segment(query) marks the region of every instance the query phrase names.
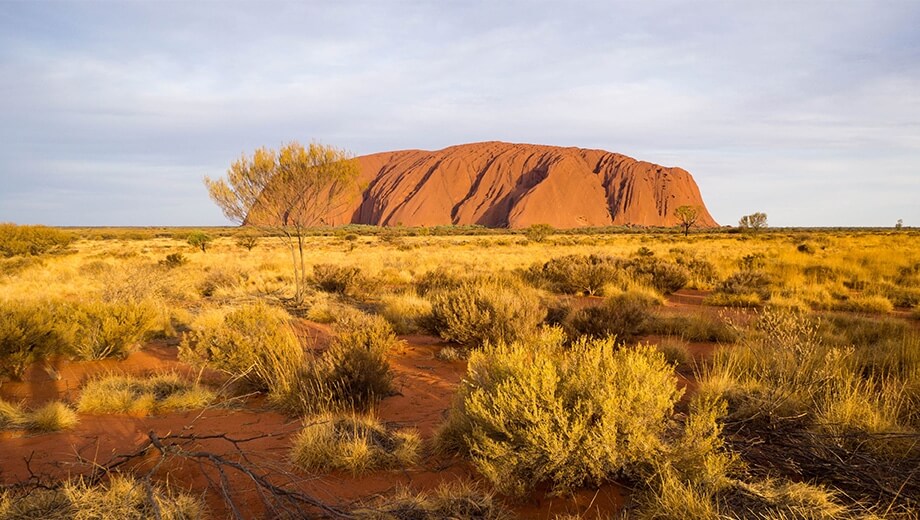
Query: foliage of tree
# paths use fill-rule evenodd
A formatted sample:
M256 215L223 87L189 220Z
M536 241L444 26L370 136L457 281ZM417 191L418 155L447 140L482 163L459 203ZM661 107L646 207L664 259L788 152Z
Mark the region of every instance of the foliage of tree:
M673 215L678 219L680 225L686 237L687 236L691 227L696 223L699 217L699 207L687 205L683 205L676 208Z
M232 163L225 178L214 180L206 177L204 181L211 198L222 210L227 218L238 223L278 229L291 254L295 284L295 303L302 301L307 287L304 260L304 233L308 228L330 224L326 218L347 206L349 194L355 193L360 169L350 153L334 147L313 143L305 147L295 141L284 145L278 150L258 148L251 157L244 156Z
M755 212L755 213L743 216L739 221L739 227L743 230L750 230L756 232L767 227L767 215L762 212Z
M206 252L208 245L212 242L213 238L209 235L203 232L195 232L189 235L187 239L188 243L193 247L200 248L202 252Z

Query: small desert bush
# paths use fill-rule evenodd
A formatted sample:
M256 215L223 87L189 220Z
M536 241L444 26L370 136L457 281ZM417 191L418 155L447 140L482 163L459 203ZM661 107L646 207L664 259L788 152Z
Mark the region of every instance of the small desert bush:
M412 292L400 294L382 296L379 312L391 325L397 334L407 334L418 332L424 323L431 318L432 304L426 299L418 296Z
M182 266L188 263L188 259L181 253L173 253L167 254L164 259L159 261L157 264L167 269L174 269Z
M645 333L676 337L686 341L697 342L708 342L731 343L738 339L738 331L722 320L702 314L689 314L685 315L653 315L645 327Z
M489 279L482 278L467 280L454 289L441 289L428 294L433 308L429 327L444 339L466 345L480 345L487 342L512 342L533 332L544 319L546 312L535 290L512 278L498 277Z
M423 296L434 291L458 289L467 277L443 266L440 266L435 269L424 273L415 279L415 285L418 293Z
M43 518L51 520L56 519L140 520L159 518L165 520L197 520L207 517L205 506L200 499L186 493L174 492L168 488L143 482L128 476L113 474L107 482L94 485L79 478L67 481L58 487L0 492L0 520L13 520Z
M539 338L528 341L488 346L471 354L468 369L446 423L438 434L440 448L468 454L476 468L501 492L520 496L540 483L548 482L557 493L587 484L598 484L652 462L663 452L662 434L676 402L680 395L673 372L661 353L651 346L618 349L613 340L579 340L567 348L562 331L548 328Z
M373 470L406 468L417 461L421 442L417 433L410 430L390 430L374 418L351 415L324 414L310 418L294 440L291 458L295 465L308 471L343 470L358 474Z
M62 318L67 325L67 333L70 337L69 352L81 359L91 360L113 357L123 358L136 349L141 341L145 340L162 324L163 318L160 308L150 301L132 302L116 302L110 303L93 301L67 305L61 308Z
M344 294L352 292L361 282L361 269L351 266L343 266L332 264L317 264L313 266L313 277L318 288L325 292Z
M621 261L613 257L597 255L569 255L551 259L545 263L532 265L527 272L526 277L537 284L557 293L570 294L602 295L606 285L619 279Z
M742 293L733 293L715 292L703 298L703 304L713 306L748 308L757 308L762 306L764 302L760 296L756 294Z
M194 382L189 381L174 373L167 373L141 379L129 376L113 375L93 380L84 386L77 401L77 408L81 413L102 414L127 414L137 416L144 416L178 410L201 408L208 406L215 398L214 393Z
M31 411L24 410L21 406L0 399L0 430L26 430L39 433L58 431L74 427L78 421L76 413L64 403L57 401L53 401Z
M621 341L630 341L640 334L644 326L651 316L650 309L656 302L641 293L633 293L627 292L608 297L601 305L586 307L572 313L565 321L565 328L570 337L585 336L593 338L601 338L614 336Z
M732 295L756 295L760 300L765 301L769 299L771 294L771 287L772 283L770 278L765 272L754 270L741 270L728 277L717 286L716 293Z
M388 322L379 316L353 312L341 318L334 327L335 334L330 347L321 357L321 372L324 385L334 400L339 403L347 403L348 407L355 410L364 410L380 399L392 393L392 376L387 358L390 351L397 347L400 343Z
M235 288L239 283L244 274L236 270L224 268L210 269L198 285L198 292L205 297L210 297L214 296L220 291Z
M434 491L427 493L413 493L405 489L398 490L394 496L383 497L373 504L353 510L351 514L356 518L366 520L404 520L409 518L419 520L439 520L443 519L460 520L506 520L512 517L491 494L465 483L440 484Z
M5 301L0 303L0 377L10 377L18 379L29 364L66 350L68 339L60 332L55 306L47 302L27 302Z
M652 257L635 257L625 263L624 267L633 279L650 286L665 294L670 294L684 287L690 279L690 272L682 266Z
M71 243L74 238L72 234L53 228L37 225L19 225L8 223L0 223L0 256L6 257L19 256L36 256L62 249Z
M685 373L692 372L692 367L693 359L687 344L684 340L670 338L659 342L655 347L664 355L667 362L673 366L678 372Z
M894 308L893 304L885 297L880 295L860 295L837 302L833 306L834 310L862 313L875 314L886 314L891 312Z
M290 315L283 310L261 303L244 305L227 312L216 311L202 315L192 323L190 331L185 334L179 349L180 359L210 366L243 380L253 389L266 391L275 396L289 396L304 364L304 352L292 328Z

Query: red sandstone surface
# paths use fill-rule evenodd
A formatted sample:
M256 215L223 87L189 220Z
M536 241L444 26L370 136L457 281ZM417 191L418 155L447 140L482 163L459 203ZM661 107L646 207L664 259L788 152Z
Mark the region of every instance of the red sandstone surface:
M438 151L409 150L380 153L359 157L362 190L321 220L330 224L357 224L423 226L476 224L491 227L523 228L536 224L548 224L557 228L569 228L616 225L677 226L674 209L683 205L698 206L700 214L697 227L718 226L706 208L696 183L687 171L677 167L666 167L601 150L496 142L484 142L449 147Z

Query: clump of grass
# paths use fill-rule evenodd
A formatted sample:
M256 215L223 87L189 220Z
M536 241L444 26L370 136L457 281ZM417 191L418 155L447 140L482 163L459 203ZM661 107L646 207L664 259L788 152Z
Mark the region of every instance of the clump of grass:
M564 335L559 329L548 329L539 337L529 341L488 346L471 354L467 375L460 387L457 399L437 439L441 449L468 454L476 468L501 492L520 496L540 483L549 482L556 493L586 484L599 484L617 475L629 473L657 458L664 451L661 438L674 405L680 395L673 372L661 353L649 345L619 350L612 340L580 340L566 348Z
M361 269L351 266L341 266L333 264L317 264L313 266L313 277L318 288L325 292L344 294L351 292L361 283Z
M70 407L63 403L58 401L53 401L33 411L26 416L26 428L31 431L40 432L53 432L73 428L78 422L78 418L75 412Z
M411 334L419 331L425 321L431 319L432 305L428 300L410 292L401 294L387 295L382 297L379 312L392 326L397 334Z
M127 414L137 416L144 416L178 410L201 408L208 406L215 398L214 393L194 382L189 381L174 373L165 373L142 379L129 376L115 375L106 376L89 382L82 390L77 402L77 408L81 413L104 414Z
M764 300L757 294L752 294L744 293L736 294L720 292L714 292L703 299L703 304L713 306L748 308L757 308L763 306Z
M705 342L734 343L739 337L738 331L723 321L703 314L689 314L687 315L652 315L645 327L644 332L651 334L676 337L686 341Z
M435 355L436 358L445 361L451 362L458 361L464 358L464 354L461 350L454 347L446 346L439 349Z
M860 295L855 297L845 299L835 303L832 308L836 310L861 313L880 314L886 314L891 312L895 308L890 300L884 296L878 295Z
M770 277L762 271L749 269L742 269L722 281L717 287L715 292L711 296L711 305L719 305L717 298L721 295L724 301L745 301L743 300L762 302L769 300L771 293L772 282Z
M656 344L656 347L664 356L667 362L675 367L676 370L682 373L688 373L692 371L693 358L689 350L687 342L683 340L674 338L668 338Z
M582 335L594 338L615 337L622 341L631 341L642 331L644 326L651 316L650 309L656 302L641 293L625 292L608 297L601 305L583 308L571 314L564 322L567 333L573 338Z
M53 432L73 428L78 422L78 417L70 407L60 401L52 401L32 411L26 411L20 406L0 399L0 430L26 430L39 433Z
M69 518L111 520L142 520L152 518L161 518L165 520L198 520L206 517L206 508L202 500L187 493L175 492L167 487L147 484L125 475L112 475L107 482L93 485L79 478L64 482L61 486L48 489L35 489L19 491L7 491L0 493L0 520L12 520L36 518L59 519Z
M444 339L466 345L476 346L487 342L514 341L532 333L545 317L546 312L536 291L511 278L468 279L455 289L442 289L428 293L432 306L432 318L429 326Z
M399 489L394 496L382 498L369 507L356 509L350 512L357 518L371 520L402 520L406 519L429 520L451 519L456 520L506 520L513 517L494 498L492 494L466 483L441 484L431 493L413 493L406 489Z
M421 442L417 433L410 430L391 430L385 427L376 419L364 416L324 414L310 418L294 440L291 458L295 465L306 470L342 470L357 474L377 469L394 469L408 467L417 461Z

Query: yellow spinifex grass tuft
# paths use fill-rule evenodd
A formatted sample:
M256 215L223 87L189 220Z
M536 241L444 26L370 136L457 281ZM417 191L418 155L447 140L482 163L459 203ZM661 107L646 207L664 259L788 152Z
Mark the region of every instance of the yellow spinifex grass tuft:
M78 417L71 407L60 401L52 401L32 411L27 411L20 406L0 399L0 430L25 430L37 433L48 433L73 428L78 422Z
M62 519L137 520L156 518L166 520L198 520L206 518L206 507L200 499L187 493L176 492L159 485L150 486L132 477L114 474L105 483L92 485L81 479L70 480L53 489L37 489L22 493L11 492L0 492L0 520L13 520L39 518L51 520Z
M392 469L408 467L417 461L421 442L417 433L412 430L389 430L377 420L369 416L324 414L309 419L301 432L295 438L291 457L294 464L307 470L343 470L357 474L376 469Z
M106 376L89 382L83 389L77 401L77 408L81 413L104 414L125 414L135 416L141 416L178 410L201 408L208 406L215 398L215 394L209 390L174 373L166 373L145 378L117 375Z

